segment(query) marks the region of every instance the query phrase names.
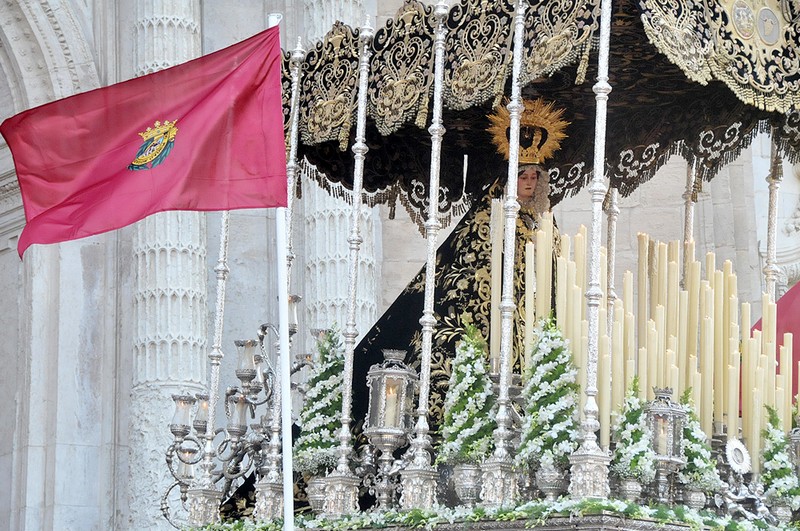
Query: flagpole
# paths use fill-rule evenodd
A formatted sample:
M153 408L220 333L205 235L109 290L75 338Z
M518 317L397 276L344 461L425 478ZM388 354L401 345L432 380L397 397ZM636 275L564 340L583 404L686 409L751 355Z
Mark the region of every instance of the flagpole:
M292 424L291 413L291 365L289 353L289 319L288 270L286 238L286 220L287 208L278 208L276 219L276 242L278 262L278 296L280 353L286 353L280 357L281 418L282 438L283 500L284 530L290 531L294 530L293 511L293 502L294 498L293 485L292 445L291 428Z

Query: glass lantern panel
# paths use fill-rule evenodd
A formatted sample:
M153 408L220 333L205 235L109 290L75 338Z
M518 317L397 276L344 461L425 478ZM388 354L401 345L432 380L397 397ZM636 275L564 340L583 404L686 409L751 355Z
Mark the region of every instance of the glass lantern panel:
M385 382L385 398L386 410L384 420L384 426L388 428L395 428L400 427L401 417L403 413L402 408L402 396L403 380L398 378L388 377Z
M177 398L173 397L175 404L175 410L172 421L172 424L177 425L189 426L191 421L191 402L183 398Z
M667 418L659 415L655 417L655 431L654 435L655 439L655 449L657 454L663 456L667 456L671 455L671 450L669 447L669 422Z
M239 347L239 363L238 370L255 370L255 365L254 356L256 348L255 349L256 343L253 341L248 341L244 343L244 345Z
M370 395L368 417L368 427L376 427L381 426L381 416L383 392L381 383L382 379L380 378L376 378L370 382Z

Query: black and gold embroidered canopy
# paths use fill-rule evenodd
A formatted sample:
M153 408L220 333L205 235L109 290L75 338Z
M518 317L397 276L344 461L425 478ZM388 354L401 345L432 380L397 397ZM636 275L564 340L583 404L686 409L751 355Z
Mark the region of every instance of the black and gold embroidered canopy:
M624 196L630 193L676 153L697 164L700 179L707 181L748 146L757 131L771 132L782 153L795 163L800 156L800 58L800 26L797 2L789 0L615 0L611 32L610 83L613 89L608 102L607 175ZM430 125L433 86L435 21L431 7L413 0L407 0L396 16L376 31L371 46L364 186L367 204L401 202L420 223L425 216L430 163ZM447 213L465 197L473 198L506 169L486 132L490 111L510 92L513 0L462 0L451 7L446 22L444 113L445 134L442 148L440 212ZM594 145L596 45L600 0L533 0L526 13L522 82L525 98L542 97L567 110L563 118L571 123L560 150L552 160L551 196L553 204L583 187L591 176ZM338 24L306 56L302 64L299 120L300 152L323 173L322 187L352 186L354 158L349 148L355 132L360 31ZM284 60L285 118L288 131L290 83L288 52Z

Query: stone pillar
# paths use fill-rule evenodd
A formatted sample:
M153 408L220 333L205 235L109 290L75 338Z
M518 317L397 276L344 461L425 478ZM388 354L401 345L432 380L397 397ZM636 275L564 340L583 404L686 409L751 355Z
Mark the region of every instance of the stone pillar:
M350 206L344 200L333 197L315 183L312 174L315 170L303 163L301 175L303 190L302 208L306 267L304 283L307 328L328 328L335 322L343 330L347 316L348 276L348 244L345 237L349 229ZM358 285L356 289L356 321L358 330L362 335L377 318L376 262L376 234L380 234L379 217L373 210L363 208L360 222L362 242L359 252L358 267ZM340 2L331 2L327 0L306 0L304 26L310 40L321 39L331 28L336 20L340 20L354 27L359 27L364 21L364 8L361 0L347 0Z
M171 395L179 391L193 393L204 390L207 340L207 308L206 219L203 213L166 212L149 217L136 225L133 246L133 269L135 277L133 304L133 377L130 401L130 454L129 471L130 529L171 529L159 510L160 498L171 481L163 457L171 438L168 426L173 410ZM136 0L134 60L136 75L148 74L199 56L201 52L199 24L200 16L199 0ZM154 121L170 117L142 117Z

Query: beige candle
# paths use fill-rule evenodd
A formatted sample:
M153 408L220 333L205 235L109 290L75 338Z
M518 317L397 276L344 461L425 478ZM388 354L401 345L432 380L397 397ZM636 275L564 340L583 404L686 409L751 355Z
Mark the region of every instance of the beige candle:
M689 276L687 285L689 297L686 344L687 352L688 356L697 356L697 347L699 327L699 310L700 288L700 262L694 261L689 264Z
M561 234L561 256L568 260L568 261L572 259L572 249L571 240L570 236L566 234Z
M705 277L710 280L713 276L713 272L715 271L715 254L712 252L707 252L706 257L706 264Z
M722 271L715 271L713 278L714 308L713 316L715 325L714 334L714 412L717 425L721 430L723 420L725 396L725 381L727 374L726 368L728 359L727 348L728 321L724 320L725 283Z
M739 378L738 369L733 366L728 366L729 379L730 385L728 389L727 410L727 420L726 424L727 430L727 439L729 440L738 437L739 401Z
M669 262L667 267L668 279L668 288L666 305L667 329L666 333L667 337L672 336L678 337L679 307L679 268L677 262Z
M490 215L491 252L490 265L491 284L490 305L490 332L489 336L490 350L490 371L495 374L499 373L500 348L501 336L501 319L500 310L502 271L503 231L504 229L501 200L492 200Z
M674 366L677 370L675 348L675 339L673 335L668 342L665 354L665 360L666 372L665 376L666 386L673 389L675 397L680 397L679 377L673 378L673 374L671 372Z
M776 370L777 366L776 359L775 348L773 343L768 343L766 353L761 356L764 368L765 368L764 394L762 396L764 400L764 404L777 409L777 405L775 392L777 384L776 377Z
M677 366L673 365L669 368L670 378L669 387L674 390L674 396L678 399L681 395L679 377L679 370Z
M588 362L588 354L587 350L588 346L588 322L584 320L581 321L582 327L581 339L580 344L582 353L581 355L584 362L584 368ZM587 376L585 368L582 372L581 389L581 413L584 412L586 404L586 398Z
M580 350L582 347L580 343L582 327L581 313L582 301L582 293L579 286L573 286L572 289L571 319L573 328L574 347L576 352ZM585 369L585 365L581 366Z
M522 371L523 380L527 380L528 369L531 363L531 351L533 343L533 332L538 316L534 310L534 305L538 306L538 297L536 296L538 283L539 269L538 264L534 269L534 258L535 250L532 242L527 242L525 246L525 285L524 302L525 322L523 344L523 351L524 367ZM539 235L543 232L537 231L537 241Z
M544 231L540 230L536 232L536 241L535 264L536 270L535 280L537 288L537 294L535 304L535 321L538 321L546 316L549 312L549 298L544 293L546 269L545 263L547 259L545 248L545 235ZM529 242L526 247L530 245Z
M636 375L636 361L633 359L629 359L626 363L625 377L624 384L624 392L627 392L631 385L633 379ZM624 393L623 395L623 399L615 404L615 408L620 407L624 398Z
M632 271L626 270L623 275L623 299L625 312L633 312L634 310L633 299L634 301L633 288L633 276Z
M701 428L706 434L711 433L711 428L710 419L708 419L708 426L706 423L707 418L703 416L702 399L703 392L702 387L702 376L699 372L695 372L692 376L692 392L691 394L698 416L700 420Z
M681 372L682 387L690 387L691 383L689 379L688 349L686 344L687 330L688 300L688 292L682 289L679 295L679 312L677 345L676 350L677 364Z
M638 239L638 246L637 299L638 347L643 347L646 341L647 321L649 317L648 284L648 254L649 238L647 234L639 233L637 237Z
M752 407L753 406L753 427L748 446L753 458L751 459L753 475L760 475L760 469L761 436L760 434L763 414L762 411L763 408L760 388L753 391Z
M543 215L545 238L545 266L544 285L546 302L547 314L549 314L552 307L552 293L553 265L553 258L554 254L553 249L553 221L552 214L548 212Z
M599 319L598 317L599 325L599 333L601 337L604 335L608 335L607 330L608 332L608 313L606 307L602 306L598 309Z
M713 361L713 327L714 325L712 317L707 317L703 319L702 334L702 346L700 362L702 369L703 385L702 404L701 411L703 415L703 422L708 424L711 429L713 422L713 372L714 368ZM707 435L711 436L714 431L706 431Z
M784 344L779 348L780 362L781 386L784 390L784 394L782 403L782 407L787 420L791 421L791 414L792 410L791 406L792 386L792 365L791 360L788 356L788 350L786 347L786 334L784 334ZM787 433L790 430L783 430ZM789 428L791 428L791 424L790 422Z
M658 304L666 307L667 303L669 278L668 271L668 253L667 244L659 241L658 248Z
M577 288L575 284L576 278L576 270L574 262L570 260L567 263L567 281L565 287L565 328L564 326L565 335L570 341L573 346L577 341L578 337L575 333L576 328L575 317L575 300L573 292Z
M574 238L574 251L576 267L576 283L579 287L582 295L586 293L586 287L587 283L586 276L587 275L586 268L586 226L580 225L578 234ZM581 304L581 319L586 319L586 304Z
M667 243L668 248L668 252L667 257L668 262L673 262L678 263L680 260L680 242L677 240L672 240Z
M644 400L647 400L648 393L647 390L650 383L648 378L649 372L649 355L646 347L641 347L638 351L638 362L637 373L639 377L639 382L640 386L639 393L639 397Z
M661 377L659 370L663 368L663 360L658 351L658 335L653 320L648 320L648 327L647 345L648 355L648 380L647 399L650 400L654 399L653 387L662 386ZM659 365L661 359L662 364Z
M611 362L609 354L610 345L608 335L601 334L599 345L599 363L598 386L598 393L597 397L599 414L600 430L600 446L604 449L608 449L610 441L610 429L611 421L610 417L612 396L611 391L611 372L610 368Z
M614 315L614 320L612 328L611 348L612 382L612 400L611 402L612 410L615 410L622 401L624 396L625 366L623 343L623 322L624 320L622 304L615 306Z
M785 408L785 391L782 386L778 386L775 391L776 401L776 411L781 423L783 432L788 434L791 429L791 413L787 414Z
M657 333L656 353L658 361L658 373L656 385L664 386L666 381L668 366L666 362L666 324L665 307L660 305L656 307L655 320L655 329Z
M556 260L556 311L557 323L560 329L565 332L567 331L566 322L567 288L567 261L563 256L559 256Z
M625 359L626 361L635 359L636 352L635 339L635 322L633 313L627 312L625 315L625 323L623 331L624 337L624 343Z

